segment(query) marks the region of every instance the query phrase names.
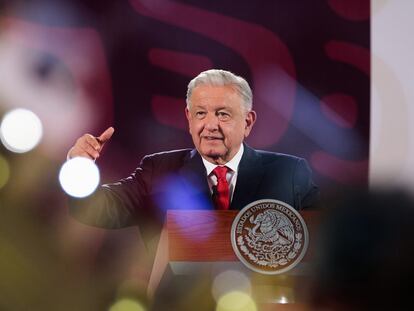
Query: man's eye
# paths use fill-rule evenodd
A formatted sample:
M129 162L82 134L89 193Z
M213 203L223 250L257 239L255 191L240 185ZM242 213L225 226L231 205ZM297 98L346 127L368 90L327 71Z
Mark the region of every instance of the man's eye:
M226 112L218 112L217 115L218 116L220 120L224 120L229 118L231 116Z
M197 111L195 114L196 117L199 118L203 118L204 117L206 113L203 111Z

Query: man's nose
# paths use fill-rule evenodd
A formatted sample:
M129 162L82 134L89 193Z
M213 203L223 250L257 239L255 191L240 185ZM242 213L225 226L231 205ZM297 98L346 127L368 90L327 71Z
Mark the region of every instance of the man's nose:
M217 116L213 114L208 114L205 119L205 128L210 131L214 131L218 130L219 126L219 121Z

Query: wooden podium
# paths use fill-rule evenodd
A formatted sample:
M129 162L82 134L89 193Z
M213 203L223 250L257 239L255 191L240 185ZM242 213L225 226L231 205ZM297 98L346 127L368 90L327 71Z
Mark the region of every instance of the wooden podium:
M250 279L253 291L252 295L260 306L258 310L273 310L276 305L278 310L302 310L305 303L302 298L298 298L297 289L298 281L302 284L308 280L312 265L312 253L314 242L314 235L319 221L319 213L315 211L305 211L300 213L304 219L309 232L309 245L306 255L298 265L288 272L276 276L259 274L245 267L238 259L233 251L230 235L232 223L238 211L174 210L168 210L162 231L148 287L148 295L152 298L157 289L166 277L182 276L207 275L225 269L233 269L244 272ZM280 288L284 289L286 301L279 301Z

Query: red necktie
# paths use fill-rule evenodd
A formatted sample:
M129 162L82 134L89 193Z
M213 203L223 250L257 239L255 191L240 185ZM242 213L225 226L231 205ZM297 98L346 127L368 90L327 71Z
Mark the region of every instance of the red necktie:
M216 209L221 210L228 210L230 205L229 185L227 181L226 176L228 169L226 166L217 166L213 171L214 174L217 178L217 182L216 193L215 193L213 198Z

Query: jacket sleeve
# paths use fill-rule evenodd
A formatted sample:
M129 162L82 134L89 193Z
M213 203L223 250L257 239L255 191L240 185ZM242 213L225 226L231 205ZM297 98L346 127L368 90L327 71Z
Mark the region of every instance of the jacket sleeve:
M151 191L151 183L153 170L152 158L148 156L143 158L138 168L129 176L114 183L101 185L90 197L80 199L76 198L69 198L69 211L72 216L81 222L90 225L105 228L121 228L139 224L141 219L145 218L146 214L150 213L146 204L146 199Z

